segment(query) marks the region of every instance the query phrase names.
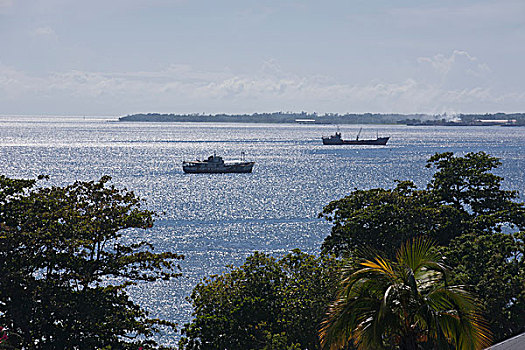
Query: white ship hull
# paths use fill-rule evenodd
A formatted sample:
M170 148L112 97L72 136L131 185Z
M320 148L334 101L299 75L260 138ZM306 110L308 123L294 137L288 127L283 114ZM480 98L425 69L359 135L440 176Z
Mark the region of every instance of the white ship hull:
M214 163L194 162L183 162L183 171L186 173L251 173L255 162L243 162L235 163L227 164L229 163L221 164Z

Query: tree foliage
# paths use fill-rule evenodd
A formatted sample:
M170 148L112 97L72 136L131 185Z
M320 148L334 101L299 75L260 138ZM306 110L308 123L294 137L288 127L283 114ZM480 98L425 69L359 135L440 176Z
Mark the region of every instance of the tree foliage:
M146 311L129 298L125 288L131 284L172 278L178 275L175 261L183 257L170 252L156 253L148 242L127 242L123 240L123 232L128 229L147 229L153 225L153 213L141 208L141 201L132 192L109 185L109 176L94 182L79 182L66 186L36 187L36 181L12 179L0 175L0 323L16 336L10 336L8 342L11 346L32 349L94 349L106 347L135 349L140 345L156 346L150 337L160 325L173 326L168 322L149 318Z
M325 238L322 248L324 253L328 252L347 257L360 248L367 247L384 252L390 257L394 256L396 250L402 243L416 235L430 235L440 242L447 242L454 233L453 224L447 219L451 210L448 206L439 207L435 205L432 196L426 191L417 189L411 181L398 182L396 187L392 189L355 190L348 196L328 204L320 215L333 223L331 234Z
M475 301L472 296L460 287L447 285L447 270L440 256L429 241L419 238L405 244L397 251L395 262L378 254L361 261L357 270L351 265L344 268L340 291L336 300L331 307L320 334L324 346L331 349L339 349L353 343L360 349L401 349L414 350L422 348L447 349L451 345L456 349L482 349L490 344L490 334L483 319L479 315Z
M447 247L443 250L448 259L448 263L454 267L454 273L451 280L455 283L463 283L469 285L482 302L484 313L490 321L492 330L496 339L501 340L525 332L525 257L524 232L507 234L500 233L477 235L464 235L456 239Z
M355 190L347 196L328 204L320 215L333 223L331 234L324 240L322 248L324 253L333 253L339 256L353 256L363 247L385 252L387 258L394 259L395 250L404 240L423 235L430 237L445 249L449 264L457 274L454 282L467 284L480 298L496 340L501 340L516 333L525 331L525 321L523 317L525 281L523 246L523 232L525 228L525 210L524 203L517 201L518 192L502 189L502 178L491 172L501 164L498 159L482 152L471 153L458 157L449 152L431 156L426 165L436 170L426 189L418 189L411 181L400 182L392 189Z
M477 234L499 232L506 226L516 227L522 230L525 226L525 211L522 203L515 202L518 192L505 190L501 186L502 178L489 172L500 164L499 160L484 153L468 153L463 157L456 157L451 153L436 154L428 160L427 167L435 167L436 171L426 189L419 189L410 181L399 182L393 189L354 190L350 195L330 203L324 208L320 216L334 223L331 233L325 240L322 247L324 252L332 252L339 256L347 256L364 245L385 252L392 258L396 248L406 240L418 235L429 235L441 245L448 245L451 240L466 233L476 232Z
M263 253L255 253L247 258L244 264L237 268L230 267L229 272L207 279L195 287L191 299L195 311L193 321L182 329L185 336L180 345L184 349L319 349L319 341L317 335L318 327L325 314L328 303L334 296L338 272L338 264L335 260L327 258L317 258L296 250L278 260Z

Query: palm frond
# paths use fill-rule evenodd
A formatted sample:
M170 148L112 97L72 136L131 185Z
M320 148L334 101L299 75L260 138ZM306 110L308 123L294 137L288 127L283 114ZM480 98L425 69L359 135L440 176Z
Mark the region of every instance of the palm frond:
M410 343L425 343L427 347L445 349L451 347L468 350L482 349L490 344L491 335L487 324L479 314L476 299L461 286L448 286L446 282L448 271L431 240L420 237L406 243L399 249L394 262L377 255L359 262L360 269L356 270L350 267L345 268L337 300L332 304L320 332L322 348L339 349L352 343L360 349L384 349L384 342L396 343L401 347L404 340Z

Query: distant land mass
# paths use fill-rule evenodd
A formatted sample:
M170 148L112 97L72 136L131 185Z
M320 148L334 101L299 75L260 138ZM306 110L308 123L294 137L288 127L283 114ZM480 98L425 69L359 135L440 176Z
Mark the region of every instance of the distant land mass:
M416 125L439 125L470 126L475 125L483 126L492 125L515 126L525 126L525 113L462 114L452 115L442 114L438 115L420 114L378 114L374 113L354 114L344 114L332 113L322 114L302 112L298 113L286 112L274 112L272 113L237 114L167 114L153 113L128 115L119 118L119 122L209 122L244 123L292 123L315 124L393 124Z

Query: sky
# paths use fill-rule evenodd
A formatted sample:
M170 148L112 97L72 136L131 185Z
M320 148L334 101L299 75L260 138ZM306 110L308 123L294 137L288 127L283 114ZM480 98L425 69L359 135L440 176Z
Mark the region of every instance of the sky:
M525 0L194 0L0 0L0 115L124 115L136 113L255 113L279 111L329 113L427 113L432 114L525 112Z

